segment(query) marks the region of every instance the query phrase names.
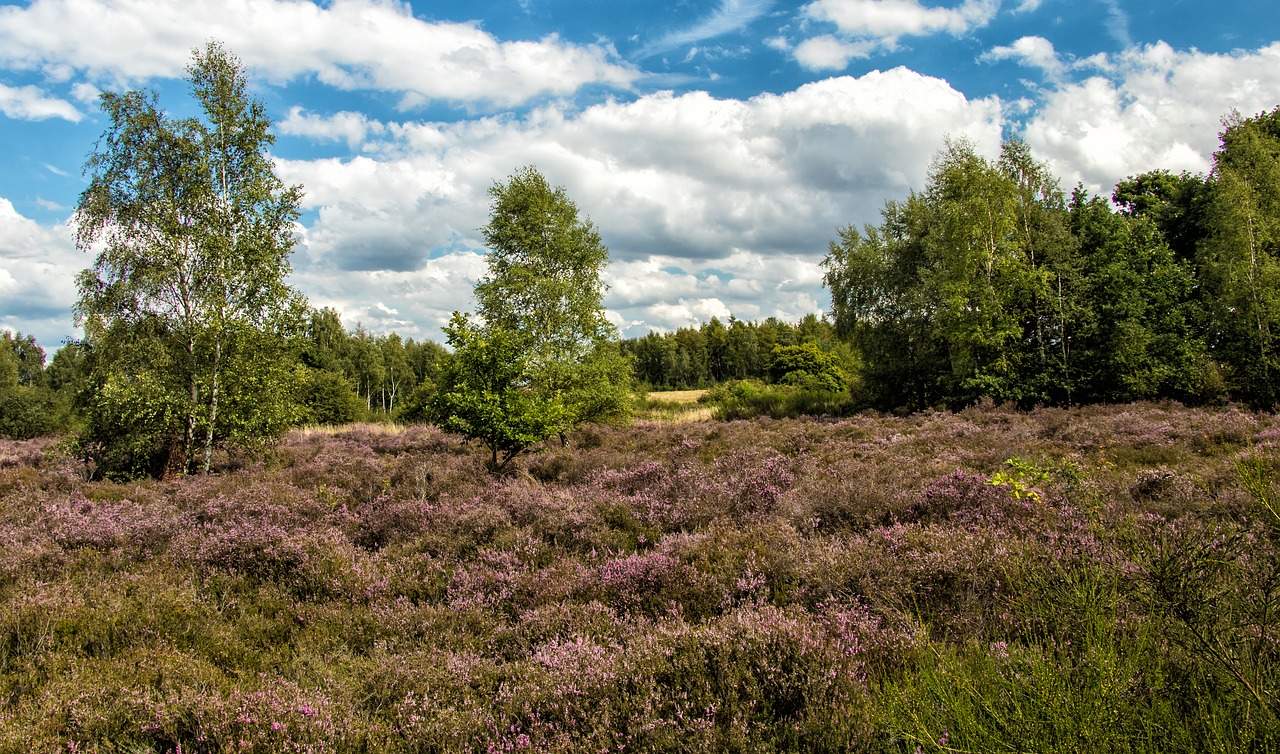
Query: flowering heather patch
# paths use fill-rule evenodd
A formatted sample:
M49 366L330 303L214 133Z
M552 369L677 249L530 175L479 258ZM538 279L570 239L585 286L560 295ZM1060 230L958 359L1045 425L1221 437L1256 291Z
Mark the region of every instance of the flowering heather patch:
M0 438L0 469L28 466L39 466L47 452L54 446L54 439L45 437L28 440L13 440L5 438Z
M1279 423L1274 416L1159 404L1018 412L996 406L913 415L691 423L586 429L529 456L515 473L492 478L479 451L433 428L359 426L332 433L293 433L259 460L227 459L218 474L162 482L88 483L52 441L0 444L0 751L226 752L750 751L875 752L1030 749L1050 738L1086 750L1191 751L1208 739L1234 750L1280 750L1280 640L1273 626L1280 599L1280 517L1268 518L1280 492Z

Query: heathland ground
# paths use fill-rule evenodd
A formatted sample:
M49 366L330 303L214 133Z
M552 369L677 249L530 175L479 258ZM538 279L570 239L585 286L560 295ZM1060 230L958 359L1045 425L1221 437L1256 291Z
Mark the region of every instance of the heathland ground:
M805 751L1276 751L1280 746L1280 505L1280 420L1269 413L1140 404L1021 412L989 406L905 416L657 423L579 430L494 478L481 450L433 428L362 425L331 432L293 431L267 452L213 458L214 475L121 483L89 481L83 461L65 456L52 438L0 444L0 752Z

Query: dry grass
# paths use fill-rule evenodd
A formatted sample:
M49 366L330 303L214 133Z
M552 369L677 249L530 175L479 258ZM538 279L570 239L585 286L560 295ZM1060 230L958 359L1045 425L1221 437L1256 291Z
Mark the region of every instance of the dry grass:
M693 390L668 391L650 392L648 395L648 399L653 402L684 404L695 403L706 393L705 389Z
M636 416L638 420L661 424L698 422L711 420L714 416L714 408L697 403L699 399L705 394L706 390L683 390L681 391L668 391L650 392L639 406Z
M369 423L359 422L354 424L336 425L308 425L290 430L289 435L296 435L302 437L306 437L314 435L325 435L330 436L348 433L358 429L363 429L375 434L396 435L405 432L409 425L392 422L383 422Z

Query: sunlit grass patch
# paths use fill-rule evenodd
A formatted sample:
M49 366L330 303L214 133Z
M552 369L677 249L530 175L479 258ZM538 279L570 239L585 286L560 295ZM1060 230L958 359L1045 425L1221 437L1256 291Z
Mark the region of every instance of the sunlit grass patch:
M331 436L349 433L356 430L360 430L378 434L397 435L406 431L411 425L402 424L397 422L358 422L353 424L339 425L307 425L290 430L288 435L304 437L315 435L327 435Z
M680 391L667 391L651 392L638 402L636 416L637 420L659 423L683 423L709 421L714 417L714 409L699 402L707 390L682 390Z

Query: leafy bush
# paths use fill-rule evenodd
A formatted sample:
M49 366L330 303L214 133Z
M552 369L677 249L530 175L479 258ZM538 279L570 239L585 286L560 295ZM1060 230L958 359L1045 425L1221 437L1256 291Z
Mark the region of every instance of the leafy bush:
M768 385L754 380L742 380L725 383L708 390L700 400L715 407L717 418L728 420L753 418L763 416L778 418L819 415L838 416L848 415L856 409L852 398L845 388L827 389L829 384L821 378L813 378L800 372L790 372L788 378L797 384Z
M30 439L49 434L64 427L67 423L66 410L60 405L53 391L40 387L14 386L0 389L0 437L18 440Z
M365 406L344 376L336 372L331 371L307 369L303 380L299 400L303 409L303 423L314 425L324 425L337 426L355 422L364 412Z

